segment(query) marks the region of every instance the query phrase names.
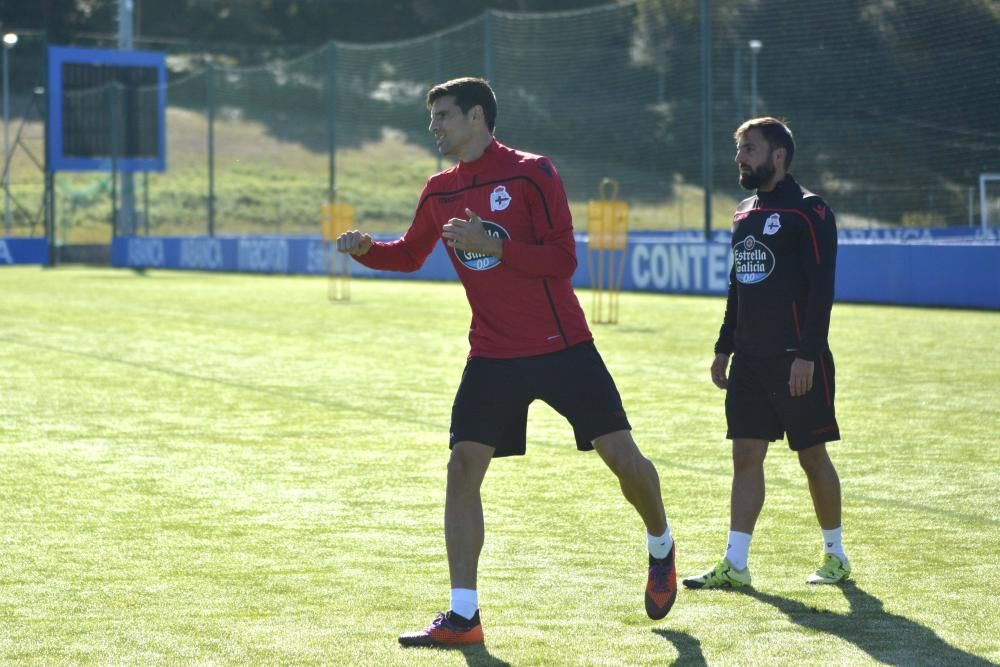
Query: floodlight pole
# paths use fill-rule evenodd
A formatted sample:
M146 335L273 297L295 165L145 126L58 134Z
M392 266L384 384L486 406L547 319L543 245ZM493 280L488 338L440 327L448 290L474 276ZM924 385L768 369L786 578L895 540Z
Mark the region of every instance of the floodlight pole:
M10 115L9 102L9 84L8 51L19 41L16 33L5 33L3 37L2 71L3 139L3 173L4 209L3 217L4 221L4 236L10 236L11 230L9 176L10 166L9 135L9 119Z
M751 52L751 118L757 118L757 101L758 97L757 90L757 58L759 53L762 48L762 42L759 40L750 40L748 44Z

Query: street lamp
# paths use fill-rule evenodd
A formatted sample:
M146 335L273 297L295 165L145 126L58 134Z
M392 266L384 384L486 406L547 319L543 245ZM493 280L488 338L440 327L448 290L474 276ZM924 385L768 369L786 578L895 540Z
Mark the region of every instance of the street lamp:
M757 56L763 46L761 41L755 39L748 42L751 53L751 118L757 118Z
M7 33L3 35L2 79L3 92L2 96L3 114L3 179L4 201L4 236L9 236L11 232L9 178L10 157L8 143L9 109L8 51L17 44L18 36L14 33Z

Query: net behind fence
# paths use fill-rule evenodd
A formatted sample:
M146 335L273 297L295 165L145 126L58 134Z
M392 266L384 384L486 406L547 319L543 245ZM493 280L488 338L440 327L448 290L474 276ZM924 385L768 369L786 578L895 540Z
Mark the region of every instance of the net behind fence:
M435 153L423 100L428 87L455 76L480 75L489 78L499 95L498 139L519 148L552 156L565 181L579 227L603 177L615 178L631 210L631 229L703 229L701 27L696 3L638 0L576 11L530 14L492 11L466 23L401 43L364 45L335 42L295 58L249 67L215 65L172 76L167 93L167 171L136 177L136 198L143 224L137 229L154 234L317 233L323 204L334 199L354 205L359 226L370 231L400 231L408 225L423 182L432 173L451 164ZM922 3L747 1L714 2L712 46L713 228L728 229L734 204L746 194L737 186L732 131L753 112L787 118L798 140L792 172L806 186L827 197L845 227L958 226L980 225L979 174L1000 172L1000 12L994 3L971 0ZM57 176L57 212L68 230L111 222L107 174ZM19 199L30 202L39 186L17 180L31 169L17 156L11 168ZM26 230L30 216L19 212L16 225ZM167 65L176 68L182 57L174 52Z

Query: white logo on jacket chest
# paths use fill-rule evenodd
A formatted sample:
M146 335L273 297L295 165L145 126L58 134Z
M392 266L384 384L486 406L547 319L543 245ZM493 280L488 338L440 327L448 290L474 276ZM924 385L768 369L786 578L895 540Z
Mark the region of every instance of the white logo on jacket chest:
M763 230L763 235L773 235L779 231L781 226L779 213L775 213L768 217L764 225Z
M491 211L501 211L508 208L512 200L512 198L504 185L498 185L493 191L490 196L490 205Z

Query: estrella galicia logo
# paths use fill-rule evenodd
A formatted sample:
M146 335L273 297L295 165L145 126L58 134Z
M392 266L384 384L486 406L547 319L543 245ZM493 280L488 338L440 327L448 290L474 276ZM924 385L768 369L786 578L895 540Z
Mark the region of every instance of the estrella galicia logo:
M735 273L737 281L744 284L753 284L758 283L766 279L774 269L775 263L774 253L764 244L758 241L752 236L748 236L734 248L734 257Z
M479 253L471 252L455 249L456 256L463 265L472 270L479 271L484 271L494 268L500 264L501 260L492 256ZM511 238L508 232L501 226L490 221L482 220L483 225L489 235L495 238L507 239Z

